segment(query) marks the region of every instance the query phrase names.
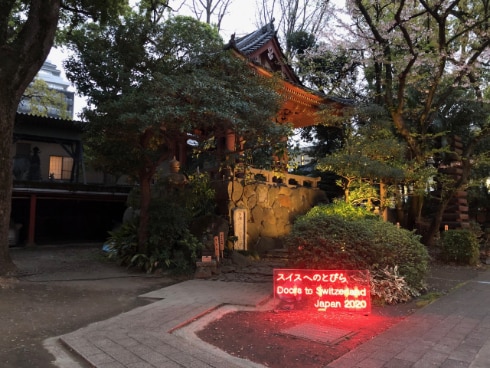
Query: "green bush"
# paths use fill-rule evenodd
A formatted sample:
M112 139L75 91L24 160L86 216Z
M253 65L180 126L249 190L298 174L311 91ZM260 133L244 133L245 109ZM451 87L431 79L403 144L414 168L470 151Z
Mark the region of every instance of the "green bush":
M417 295L424 287L424 280L427 272L429 257L426 248L421 244L417 235L404 229L400 229L393 224L381 221L378 217L374 218L369 214L356 213L357 208L344 211L339 215L334 207L330 209L328 205L315 208L305 215L297 219L290 234L286 238L286 243L289 247L290 255L290 266L299 268L318 269L366 269L370 271L376 284L376 275L386 275L385 270L396 270L396 279L398 284L402 278L413 295ZM399 301L406 300L405 296L400 295ZM390 300L397 299L390 296Z
M479 242L476 234L472 231L462 229L464 230L448 230L443 233L440 241L441 255L441 260L448 262L454 262L458 264L471 265L475 265L478 263L480 254L479 247Z
M193 218L214 212L214 191L211 187L208 175L198 174L189 178L189 183L184 187L179 189L169 186L165 178L157 182L152 189L153 193L149 211L150 217L149 223L148 254L139 254L137 244L138 217L133 222L125 224L117 230L110 233L109 243L114 250L111 256L116 258L122 265L133 266L151 272L158 268L165 268L181 273L193 272L202 244L190 233L189 226ZM139 195L137 190L130 195L130 204L138 211Z
M109 232L108 244L110 249L108 254L110 258L115 259L119 265L130 265L133 257L136 254L138 246L137 237L137 224L135 221L125 223L116 230Z
M336 200L331 204L323 205L319 205L311 209L305 216L310 217L329 215L336 215L346 220L364 219L368 219L381 220L381 218L363 206L352 205L342 200Z

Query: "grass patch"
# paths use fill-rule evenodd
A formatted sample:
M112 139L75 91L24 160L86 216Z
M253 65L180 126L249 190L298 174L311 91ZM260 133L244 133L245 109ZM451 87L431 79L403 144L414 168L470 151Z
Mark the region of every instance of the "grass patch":
M439 292L431 292L420 296L415 304L418 308L422 308L430 304L444 295L443 293Z

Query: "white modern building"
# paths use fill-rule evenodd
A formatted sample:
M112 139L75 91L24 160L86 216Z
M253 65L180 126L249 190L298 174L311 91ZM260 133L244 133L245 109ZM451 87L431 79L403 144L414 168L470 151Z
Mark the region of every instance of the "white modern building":
M55 64L54 64L47 59L41 68L36 77L45 81L49 88L65 95L65 99L68 116L72 119L74 111L74 98L75 92L69 91L70 83L61 77L61 72ZM18 110L19 113L31 113L31 99L23 99L19 105ZM61 116L60 111L56 108L48 108L48 117L58 118Z

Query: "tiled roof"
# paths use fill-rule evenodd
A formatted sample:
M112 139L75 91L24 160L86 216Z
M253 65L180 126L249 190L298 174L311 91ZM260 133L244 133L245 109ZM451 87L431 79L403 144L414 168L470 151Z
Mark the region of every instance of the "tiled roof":
M237 38L233 35L228 45L234 48L244 56L249 57L266 44L275 38L276 44L280 47L277 37L277 32L274 26L274 18L270 22L259 29L242 37ZM290 83L297 86L310 93L337 103L347 106L355 104L353 100L339 97L330 96L326 95L322 92L314 90L305 86L298 80L289 80ZM293 75L295 75L294 71L289 66L285 66L290 69ZM278 49L283 58L282 49Z
M273 19L271 22L257 30L243 37L238 38L234 40L234 46L242 53L247 56L251 54L257 50L268 42L274 37L276 36L276 32L274 28Z
M80 131L83 130L86 125L87 124L81 121L64 119L59 118L51 117L40 116L28 113L21 113L17 112L15 122L15 124L39 126L43 125L48 127L72 130Z

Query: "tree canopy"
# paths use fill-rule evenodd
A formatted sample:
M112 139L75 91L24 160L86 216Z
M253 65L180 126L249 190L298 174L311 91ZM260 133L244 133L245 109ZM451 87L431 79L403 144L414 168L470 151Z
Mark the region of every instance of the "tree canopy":
M0 274L5 274L16 270L8 251L8 235L10 219L12 187L12 139L16 111L25 90L31 82L43 64L53 45L56 33L59 28L68 28L91 19L97 21L105 21L127 9L127 1L113 0L9 0L1 2L0 11L0 86L0 129L6 138L1 140L0 147L0 210Z
M261 141L276 142L288 133L287 126L276 126L273 120L280 106L281 98L275 89L274 80L261 78L249 64L230 50L225 50L224 45L215 28L189 17L171 17L164 21L151 21L143 12L133 13L124 18L105 27L89 24L72 33L69 44L74 53L65 63L67 76L88 99L89 106L83 111L89 126L87 143L99 167L108 171L132 175L139 184L142 196L139 236L140 249L144 254L147 235L145 222L150 199L150 184L159 165L174 154L173 143L179 141L185 143L192 133L195 139L204 140L225 135L227 131L232 131L245 142L244 149L252 149Z
M297 52L306 46L311 44L312 38L319 34L328 22L333 8L329 0L324 1L304 0L256 0L258 25L262 26L269 23L273 19L277 17L279 36L283 43L285 53L289 60L293 60Z
M63 92L50 88L44 80L36 77L34 80L25 91L22 97L22 103L27 105L31 114L47 117L51 114L61 118L71 120L71 115L67 110L67 105L65 96Z
M314 47L306 50L304 58L316 73L332 66L343 73L357 70L357 79L353 79L357 93L350 96L357 99L357 110L363 110L367 105L377 106L385 111L393 128L394 138L403 141L408 150L405 160L406 182L414 189L410 196L409 226L420 220L422 197L427 188L427 164L448 164L449 157L464 169L464 175L458 180L450 183L441 174L437 180L444 185L445 190L437 199L440 213L453 193L467 182L474 156L474 146L488 135L490 122L486 113L488 109L488 84L490 33L490 9L488 0L463 1L457 0L425 1L380 1L348 0L346 4L346 16L338 18L343 30L339 32L328 31L316 37L320 40ZM449 143L452 135L463 137L464 151L459 157L448 153L452 149ZM317 85L323 80L310 74L307 78ZM373 115L365 121L375 123L378 118ZM433 220L433 229L437 229L440 224Z
M221 25L224 17L228 14L229 7L233 2L233 0L189 0L187 5L185 0L181 6L187 6L190 10L196 19L215 26L219 30L221 29Z

